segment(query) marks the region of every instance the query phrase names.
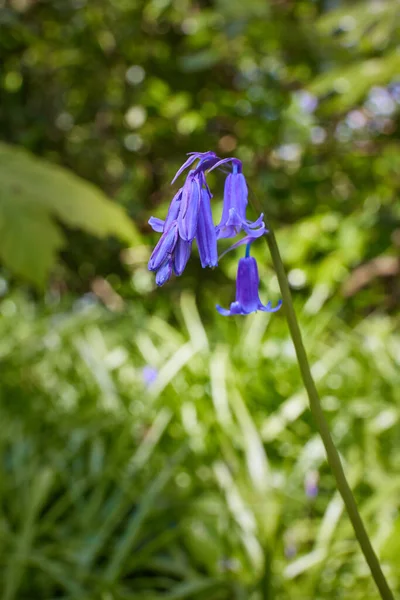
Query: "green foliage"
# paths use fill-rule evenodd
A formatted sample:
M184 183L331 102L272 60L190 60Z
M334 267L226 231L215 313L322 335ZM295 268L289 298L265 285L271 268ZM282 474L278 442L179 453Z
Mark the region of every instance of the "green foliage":
M1 144L0 152L0 256L4 265L37 285L43 287L60 249L65 246L66 238L56 221L58 221L72 228L81 228L90 233L99 237L114 235L132 244L136 240L135 228L119 206L110 202L100 190L65 170L38 159L21 150Z
M322 445L316 436L283 319L255 315L236 323L216 319L208 335L191 296L184 295L174 315L183 325L175 329L156 316L141 318L135 305L124 315L114 317L99 306L86 304L44 315L18 297L4 299L0 306L3 317L0 325L2 385L0 389L1 432L0 443L4 466L0 492L2 508L0 554L4 598L97 597L107 593L113 598L264 599L267 592L271 598L347 598L349 593L357 600L376 596L325 461ZM319 314L319 327L315 329L313 316L303 316L303 325L317 383L360 508L394 589L400 590L395 532L400 481L397 443L400 418L398 402L400 341L389 320L379 316L350 331L327 310ZM313 501L304 495L304 478L312 471L320 472L319 493ZM159 373L154 383L146 388L142 368L151 361ZM12 329L14 345L6 343Z

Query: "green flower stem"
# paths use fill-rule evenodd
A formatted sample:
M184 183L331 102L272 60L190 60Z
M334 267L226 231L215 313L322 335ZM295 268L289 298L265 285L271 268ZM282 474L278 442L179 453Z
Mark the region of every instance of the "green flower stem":
M292 340L294 345L301 374L309 399L310 407L325 448L329 464L337 483L337 487L342 497L362 551L369 566L373 578L383 600L394 600L394 597L388 585L363 523L350 487L346 479L342 464L337 450L333 442L321 405L318 393L310 369L300 330L294 309L287 279L277 243L273 232L270 227L266 237L282 295L283 304Z

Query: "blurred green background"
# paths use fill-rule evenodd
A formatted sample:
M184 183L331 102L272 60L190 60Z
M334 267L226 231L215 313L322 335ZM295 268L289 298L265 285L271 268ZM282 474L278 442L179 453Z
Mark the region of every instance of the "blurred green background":
M222 157L234 155L242 159L253 197L268 209L276 229L317 386L356 498L392 589L400 593L400 337L399 333L400 269L400 1L220 0L190 3L186 0L1 0L0 5L0 454L0 596L3 600L62 599L125 600L131 599L264 600L374 599L378 597L325 461L324 452L309 412L283 313L224 319L215 312L216 302L226 307L233 298L238 251L225 256L217 270L202 270L195 252L184 275L158 290L146 263L157 238L146 223L150 215L163 216L176 187L169 183L188 151L214 150ZM253 245L260 267L262 300L278 301L279 289L264 242ZM223 176L211 173L216 219L221 210Z

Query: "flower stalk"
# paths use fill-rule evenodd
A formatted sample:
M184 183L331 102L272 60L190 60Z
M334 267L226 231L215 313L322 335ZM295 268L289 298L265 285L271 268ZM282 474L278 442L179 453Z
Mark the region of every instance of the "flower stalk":
M329 464L336 481L337 487L342 497L357 539L371 572L373 578L383 600L395 600L389 587L360 515L352 492L346 478L339 454L334 444L322 409L318 392L312 376L295 311L288 282L276 239L269 223L269 234L265 236L277 276L282 296L284 309L291 337L294 345L302 379L308 395L310 408L325 448Z

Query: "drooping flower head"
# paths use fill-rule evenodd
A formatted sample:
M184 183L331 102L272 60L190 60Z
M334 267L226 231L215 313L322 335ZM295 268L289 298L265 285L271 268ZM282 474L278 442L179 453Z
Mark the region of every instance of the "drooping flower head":
M210 200L212 196L205 179L204 171L220 160L213 151L203 153L192 153L176 174L173 181L187 168L198 159L198 165L188 173L184 184L171 201L166 220L152 217L148 220L153 230L163 234L162 235L151 256L148 265L149 270L156 271L156 283L161 286L170 279L173 271L176 275L182 275L190 256L193 239L197 241L202 267L214 267L218 265L217 240L215 228L212 217Z
M282 303L280 300L277 306L273 308L270 301L266 306L262 304L258 294L259 282L259 277L257 263L254 257L249 256L249 246L248 244L245 257L239 260L236 285L236 301L231 303L229 310L225 309L218 305L216 307L219 313L224 316L242 315L246 315L259 310L266 312L276 312L280 307Z

